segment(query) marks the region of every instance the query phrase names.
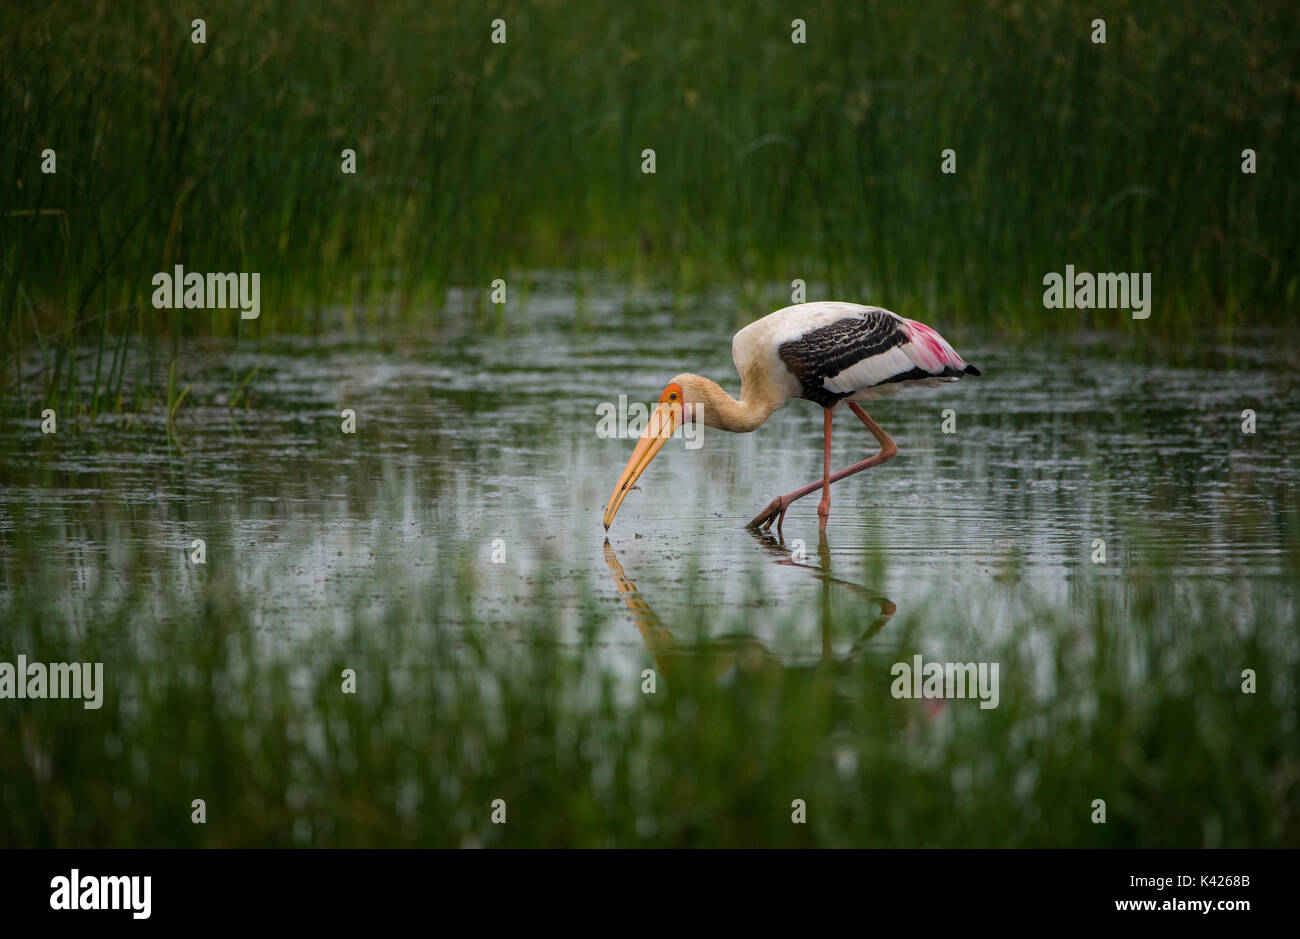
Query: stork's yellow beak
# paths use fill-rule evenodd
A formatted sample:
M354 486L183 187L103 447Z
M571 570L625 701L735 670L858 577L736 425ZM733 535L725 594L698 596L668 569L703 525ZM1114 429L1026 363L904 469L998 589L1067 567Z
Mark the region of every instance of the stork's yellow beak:
M681 419L681 404L661 402L652 414L630 459L620 477L607 505L603 521L605 529L608 530L624 498L653 459L673 434Z

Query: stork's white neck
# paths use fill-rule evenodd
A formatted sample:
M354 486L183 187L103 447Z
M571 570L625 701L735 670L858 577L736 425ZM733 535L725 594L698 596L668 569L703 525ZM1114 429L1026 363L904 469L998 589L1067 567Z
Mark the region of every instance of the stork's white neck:
M773 412L784 404L788 396L763 386L752 387L742 384L741 399L735 399L716 383L702 376L686 373L672 379L683 388L687 402L703 405L701 419L706 426L737 433L751 432L763 424Z

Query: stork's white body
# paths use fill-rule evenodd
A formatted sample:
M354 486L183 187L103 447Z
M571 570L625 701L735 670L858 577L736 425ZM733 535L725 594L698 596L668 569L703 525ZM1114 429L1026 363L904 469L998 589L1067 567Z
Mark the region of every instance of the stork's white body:
M780 350L820 330L870 319L880 327L877 332L894 329L898 333L881 351L854 350L847 341L836 347L837 361L845 366L832 373L804 376L819 379L821 387L839 400L829 406L836 406L845 401L864 401L892 394L909 387L934 386L956 380L969 366L947 341L930 327L878 307L842 302L816 302L788 306L761 318L738 331L733 338L733 359L744 384L759 382L782 388L787 397L807 397L805 383L794 372ZM824 371L829 363L807 362L809 369L821 363Z

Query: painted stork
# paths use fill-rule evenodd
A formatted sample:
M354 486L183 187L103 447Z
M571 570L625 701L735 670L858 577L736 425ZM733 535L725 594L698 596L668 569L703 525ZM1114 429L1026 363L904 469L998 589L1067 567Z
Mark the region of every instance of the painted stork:
M779 533L790 504L820 488L823 494L818 509L820 528L824 532L830 512L830 484L891 459L898 451L894 443L858 403L915 386L932 386L981 373L969 364L934 329L881 308L841 302L819 302L794 305L774 312L741 329L733 338L733 358L742 383L739 401L709 379L690 373L679 374L668 383L610 497L603 520L607 531L625 497L683 420L699 420L706 426L735 433L753 432L790 398L800 397L824 408L824 469L823 478L773 500L746 527L769 529L775 520ZM833 474L830 469L832 416L845 401L879 443L880 452Z

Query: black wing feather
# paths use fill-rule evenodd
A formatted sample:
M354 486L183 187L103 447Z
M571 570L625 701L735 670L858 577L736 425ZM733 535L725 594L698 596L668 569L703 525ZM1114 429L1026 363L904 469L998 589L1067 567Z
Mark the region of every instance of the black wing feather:
M829 391L825 386L825 381L868 357L885 352L908 341L899 321L892 315L882 310L874 310L859 314L852 314L780 345L777 353L801 385L801 397L828 408L853 393ZM912 376L907 373L894 377L890 381L906 380L910 377L934 377L918 369L913 369L919 374Z

